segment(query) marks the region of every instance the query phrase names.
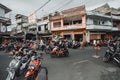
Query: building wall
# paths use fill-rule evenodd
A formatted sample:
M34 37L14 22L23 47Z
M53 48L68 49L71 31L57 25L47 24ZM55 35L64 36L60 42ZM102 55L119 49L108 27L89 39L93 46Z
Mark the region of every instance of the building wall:
M2 8L0 8L0 16L3 17L5 16L5 10Z
M86 39L85 35L83 35L86 30L85 29L86 24L85 19L85 17L83 17L82 22L81 24L73 25L63 26L63 20L61 19L62 20L52 21L51 24L51 28L53 29L51 29L54 36L56 35L60 35L64 37L65 35L69 35L72 37L70 38L74 40L75 39L76 39L75 35L82 35L83 36L82 39L84 41L86 41ZM53 24L55 22L61 22L61 26L56 28L55 28ZM78 29L75 28L78 27Z
M93 20L89 18L88 17L86 21L88 21L85 23L89 24L93 24Z
M95 17L97 16L90 16L89 18L89 16L85 19L88 19L86 21L87 25L86 23L87 28L86 26L87 30L86 37L87 42L90 42L91 40L98 39L102 39L102 40L107 38L110 37L105 35L107 35L106 32L107 31L111 31L112 29L112 25L111 20L106 18L102 16L103 17L99 16Z

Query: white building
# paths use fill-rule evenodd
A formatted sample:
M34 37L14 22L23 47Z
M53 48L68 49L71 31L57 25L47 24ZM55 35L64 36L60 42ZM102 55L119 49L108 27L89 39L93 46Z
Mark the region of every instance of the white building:
M38 36L41 37L50 37L51 35L51 30L50 25L49 16L46 16L38 20L37 24L37 28Z
M7 31L7 26L11 25L11 20L10 19L5 17L5 13L6 15L8 13L12 10L8 8L0 3L0 32L2 33L6 33Z

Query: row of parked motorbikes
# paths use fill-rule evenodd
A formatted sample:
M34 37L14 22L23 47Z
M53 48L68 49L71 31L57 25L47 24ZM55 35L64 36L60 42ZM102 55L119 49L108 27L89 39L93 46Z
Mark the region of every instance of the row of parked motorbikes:
M22 75L24 76L24 80L48 80L48 72L46 67L42 67L43 54L42 53L38 53L34 50L28 47L24 46L20 48L19 51L13 51L13 54L10 56L12 59L9 64L7 69L8 73L6 80L18 80L16 79Z
M108 47L104 56L103 61L106 62L113 62L117 63L117 64L120 68L120 40L113 40L115 41L110 41L108 45Z

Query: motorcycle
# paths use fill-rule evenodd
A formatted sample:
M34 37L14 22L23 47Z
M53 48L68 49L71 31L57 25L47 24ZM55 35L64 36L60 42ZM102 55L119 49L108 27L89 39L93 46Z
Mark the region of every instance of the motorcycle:
M28 67L27 72L25 75L25 79L28 80L35 80L36 77L41 66L42 62L42 55L40 56L36 55L38 56L32 56L32 59L31 57L32 61L31 59L30 63Z
M8 69L7 67L8 74L6 80L14 80L16 76L18 76L20 65L21 67L21 62L20 61L21 57L20 56L18 57L13 57L13 59L10 63Z
M58 56L58 57L63 56L68 57L69 56L69 52L67 48L61 48L57 46L54 48L53 49L50 54L51 57Z
M115 43L114 43L110 46L108 46L108 49L107 49L103 59L104 62L109 62L114 60L118 65L120 68L120 45Z
M45 49L45 53L47 54L51 54L49 53L53 50L52 49L48 44Z
M19 55L18 54L13 56L12 58L13 58L11 62L10 61L9 65L7 69L8 73L6 80L14 80L16 76L17 77L20 77L18 76L25 72L27 68L30 61L30 54L31 56L30 52L26 52L29 53L23 56Z

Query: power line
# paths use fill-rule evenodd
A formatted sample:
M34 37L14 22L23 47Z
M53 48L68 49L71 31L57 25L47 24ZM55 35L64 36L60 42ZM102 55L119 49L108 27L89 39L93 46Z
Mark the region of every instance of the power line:
M36 13L38 11L51 1L52 0L48 0L48 1L36 10L31 14L30 13L29 17Z
M64 7L65 6L70 4L73 0L71 0L69 1L59 8L56 10L58 10Z
M53 11L59 10L65 7L71 3L72 2L74 1L72 0L68 0L70 1L66 0L69 1L58 8ZM47 4L52 0L48 0L46 3L36 10L30 15L28 16L31 16L35 13L37 12ZM81 2L82 1L79 2L78 0L77 4L86 4L88 2L84 0ZM110 1L112 0L108 0L108 2ZM57 6L59 5L54 5Z

